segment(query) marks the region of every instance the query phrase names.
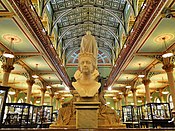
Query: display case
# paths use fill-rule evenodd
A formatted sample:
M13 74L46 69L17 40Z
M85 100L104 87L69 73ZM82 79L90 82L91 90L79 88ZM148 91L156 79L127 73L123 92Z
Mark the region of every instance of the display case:
M34 117L33 113L35 106L27 103L6 103L5 105L5 109L4 114L3 121L2 123L3 127L8 127L8 128L12 127L13 128L18 127L23 128L36 127L37 123L36 122L36 118L38 117Z
M138 111L140 120L141 126L143 125L147 125L145 126L148 127L152 126L153 128L158 126L162 126L161 127L173 125L172 121L172 117L169 103L149 103L138 107Z
M8 92L8 91L10 87L0 86L0 128L2 124L4 111L5 107L6 100Z
M58 110L54 110L56 111L53 111L52 116L52 122L53 122L57 121L58 117Z
M52 118L53 106L50 106L45 105L41 106L37 106L38 110L37 120L37 124L39 128L48 128L49 126L52 122Z
M126 124L126 127L130 128L135 127L139 127L139 120L138 115L137 106L132 105L128 105L126 106L122 106L122 118L123 124Z

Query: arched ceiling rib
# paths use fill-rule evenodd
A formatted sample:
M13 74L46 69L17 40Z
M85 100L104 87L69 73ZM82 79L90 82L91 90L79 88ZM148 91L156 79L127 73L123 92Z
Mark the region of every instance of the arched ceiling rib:
M86 24L81 24L77 25L68 27L66 30L65 29L63 33L62 31L60 38L59 36L59 40L63 40L62 39L68 31L76 29L76 27L83 25L87 25ZM115 34L111 29L107 27L102 25L98 25L99 26L103 29L108 31L114 38L118 43L120 45L118 38ZM96 25L96 24L91 23L93 24L91 25ZM88 22L87 24L88 27Z
M127 34L124 24L124 23L121 17L120 17L110 10L109 9L105 9L97 7L94 7L90 5L86 5L88 6L78 7L77 7L73 9L68 9L63 12L62 12L59 14L58 12L60 11L58 11L54 12L55 16L57 16L56 14L58 13L58 17L56 17L55 22L54 20L53 25L51 31L51 33L53 29L58 22L59 24L59 20L60 22L62 18L70 13L74 11L80 10L84 8L95 8L95 10L101 10L108 13L110 15L115 18L116 22L119 22L123 28L125 32L125 34Z

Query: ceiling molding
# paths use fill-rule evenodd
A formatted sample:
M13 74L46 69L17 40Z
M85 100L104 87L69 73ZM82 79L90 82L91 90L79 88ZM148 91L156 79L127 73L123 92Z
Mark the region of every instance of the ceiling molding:
M148 28L151 24L151 23L156 17L156 16L158 13L162 8L165 2L166 1L160 0L161 1L153 0L151 1L147 1L147 3L145 4L150 5L145 7L141 14L139 14L134 25L133 26L133 32L130 33L125 43L128 46L122 50L121 49L120 56L122 56L118 58L115 63L116 66L113 67L111 72L109 76L110 80L109 78L107 82L107 87L111 85L115 80L125 62L131 57L134 51L133 48L137 46L135 45L138 45L138 41L140 38L140 37L144 36L145 33Z

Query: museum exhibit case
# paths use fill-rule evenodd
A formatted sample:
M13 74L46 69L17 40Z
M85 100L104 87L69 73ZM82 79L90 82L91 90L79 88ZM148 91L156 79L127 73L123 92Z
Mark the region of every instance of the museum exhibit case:
M147 127L151 127L156 128L158 126L165 127L174 126L172 119L172 117L169 103L149 103L147 104L143 104L145 105L138 106L138 111L140 122L141 127L145 125Z
M28 127L32 128L36 127L37 123L36 122L36 113L35 115L33 114L35 106L27 103L6 103L5 106L4 114L3 119L2 126L4 127L13 128L17 127L26 128L30 128Z
M53 110L53 106L43 105L41 106L36 106L37 110L38 110L37 119L37 127L42 128L48 128L49 126L52 122L52 116Z
M8 91L10 87L0 86L0 128L2 124L4 111L5 107L6 100L8 92Z
M56 111L53 111L52 116L52 122L53 122L57 121L58 117L59 110L58 112L58 110L54 110Z
M139 127L139 120L137 106L131 105L125 105L127 106L122 106L122 118L123 124L126 124L126 127L129 128Z

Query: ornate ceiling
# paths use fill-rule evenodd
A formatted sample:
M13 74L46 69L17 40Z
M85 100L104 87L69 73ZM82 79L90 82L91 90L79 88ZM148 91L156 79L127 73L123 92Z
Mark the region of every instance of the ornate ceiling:
M9 85L16 89L27 92L27 85L25 81L29 78L24 74L32 74L32 72L37 72L40 77L35 82L33 90L33 96L40 96L40 89L45 87L47 85L51 85L52 89L47 89L49 93L52 93L62 91L66 94L64 91L66 86L73 90L71 83L71 79L77 68L77 60L82 36L84 36L89 29L95 37L99 48L98 61L98 66L101 78L104 78L104 89L107 90L110 86L113 90L106 93L109 96L118 96L119 92L123 92L127 91L130 95L130 89L125 89L126 85L135 83L135 87L131 87L137 89L137 96L140 97L144 96L145 90L140 78L138 78L138 74L143 73L147 75L151 81L150 88L152 93L160 89L164 89L168 85L166 73L161 67L163 66L161 56L165 50L174 52L175 46L175 33L172 29L174 28L175 4L173 0L164 1L162 0L152 0L148 1L140 0L30 0L5 0L0 2L0 46L1 54L5 51L11 50L15 55L14 65L15 69L11 73L9 80ZM12 37L12 36L17 38L18 42L14 42L14 48L10 47L8 37ZM161 39L166 36L167 47L163 46ZM2 81L3 72L1 68L0 79ZM1 55L1 66L3 63L4 59ZM172 62L175 62L172 57ZM36 63L38 67L36 70Z

